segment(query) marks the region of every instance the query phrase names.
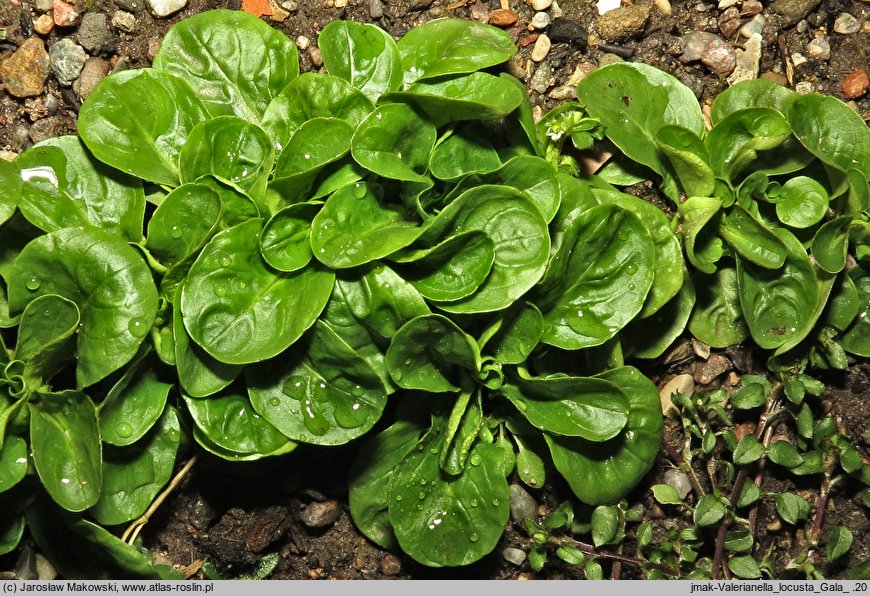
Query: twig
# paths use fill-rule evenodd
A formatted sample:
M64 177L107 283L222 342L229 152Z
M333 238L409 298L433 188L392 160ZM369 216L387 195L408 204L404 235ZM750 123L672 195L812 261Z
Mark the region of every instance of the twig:
M678 578L678 571L668 567L646 560L616 552L599 550L592 545L578 541L572 538L561 536L550 536L549 541L554 544L559 545L565 543L569 543L585 554L597 557L610 559L614 561L628 563L639 566L643 568L653 568Z
M675 450L666 440L662 440L662 445L665 452L674 464L688 477L690 482L697 497L699 498L705 494L705 493L698 480L693 468Z

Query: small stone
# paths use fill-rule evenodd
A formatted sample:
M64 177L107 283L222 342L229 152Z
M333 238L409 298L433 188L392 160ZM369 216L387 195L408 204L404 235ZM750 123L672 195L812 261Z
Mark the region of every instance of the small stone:
M551 17L545 12L537 12L533 17L530 23L533 28L539 30L543 30L549 25L551 21Z
M870 87L870 80L867 73L864 69L854 69L846 77L842 85L843 96L846 100L859 98L866 93Z
M857 18L846 12L839 14L834 23L834 31L840 34L851 34L856 33L862 28Z
M670 16L672 12L672 8L670 0L653 0L653 4L659 11L663 16Z
M382 0L369 0L369 14L372 19L379 19L383 17L384 13L384 9L383 5Z
M714 74L720 77L725 77L731 74L734 70L736 66L736 52L732 46L717 36L716 38L709 41L705 48L701 57L701 62Z
M763 5L757 0L743 0L741 6L741 16L751 16L759 14L763 9Z
M758 14L740 28L740 35L745 38L749 39L756 34L761 35L766 21L765 16Z
M738 8L731 6L721 13L717 21L718 28L724 38L730 38L741 28L741 21Z
M802 19L797 23L796 28L797 32L800 33L805 33L808 29L808 24L806 20Z
M552 0L532 0L530 4L532 8L536 11L543 11L548 9L552 4Z
M736 6L738 4L738 0L720 0L718 4L718 10L725 10L732 7Z
M340 9L345 8L347 5L347 0L334 0L334 7Z
M12 162L20 155L16 152L7 150L0 150L0 160L8 162Z
M548 96L552 99L558 101L566 101L576 99L576 85L565 84L555 88L548 93Z
M604 52L599 60L599 66L601 67L616 63L623 62L624 60L623 58L617 55L612 53Z
M684 48L679 60L683 63L688 63L695 62L700 60L708 43L718 38L715 34L702 31L694 31L683 37Z
M99 52L106 48L112 38L112 34L109 28L107 16L103 13L97 12L88 12L83 17L77 33L78 42L87 52Z
M756 33L745 42L743 50L738 50L736 54L736 63L735 68L728 80L729 84L733 85L742 81L752 80L757 78L761 58L762 48L762 37L760 33Z
M682 374L674 377L664 384L659 391L661 405L663 414L669 417L677 417L678 411L672 401L673 395L678 394L689 397L693 396L695 391L695 383L692 375L686 374Z
M791 59L794 67L798 67L807 62L807 58L801 53L796 52L791 54Z
M28 39L10 56L0 63L0 77L11 95L21 98L40 95L43 91L45 81L50 71L51 63L49 56L46 52L43 43L40 39L34 37Z
M812 40L806 45L806 54L810 59L822 61L830 59L830 44L826 37L820 37Z
M553 0L550 9L550 13L553 19L557 19L561 18L564 14L559 5L557 0Z
M313 46L308 48L308 53L312 63L316 68L320 68L323 64L323 57L321 51L316 47Z
M11 145L13 149L19 152L22 152L30 146L30 132L28 127L24 124L20 124L12 131L11 140Z
M569 19L559 19L551 24L548 34L552 42L557 43L562 42L566 43L577 44L582 47L586 45L587 39L586 31L583 26L576 22Z
M706 385L711 383L718 377L732 368L732 364L728 358L721 354L713 353L706 362L697 362L694 368L693 377L697 384Z
M276 0L269 0L268 4L272 14L268 17L271 21L279 23L283 23L290 16L290 12L284 9L277 4Z
M537 514L537 504L535 500L523 487L518 484L511 484L509 488L511 517L515 523L522 524L524 519L535 519Z
M615 10L620 7L622 1L618 0L597 0L596 7L599 15L602 15L613 10Z
M54 27L54 22L52 16L47 14L43 14L38 17L34 23L34 31L38 34L44 36L48 35Z
M517 15L513 11L506 9L495 9L489 15L489 24L499 27L510 27L517 23L518 19Z
M809 25L813 27L820 27L825 24L826 18L822 12L813 12L808 15L806 19Z
M645 26L650 14L650 4L637 4L618 8L601 15L598 20L597 29L602 38L610 42L617 42L626 40L641 33Z
M392 554L388 554L381 560L380 567L381 572L384 576L388 576L390 577L398 575L401 571L401 562L399 558Z
M310 43L310 39L303 35L299 35L301 36L297 37L295 42L297 46L300 50L305 50L309 47Z
M153 61L154 58L159 50L161 43L160 38L156 37L150 37L147 41L147 56L149 61Z
M41 13L46 13L52 10L53 4L53 0L36 0L35 5L36 10Z
M68 27L76 25L81 17L80 13L76 10L74 5L68 3L61 0L53 0L52 12L55 25L62 27Z
M535 62L541 62L546 57L550 50L552 44L548 36L544 34L541 34L536 41L531 53L531 59Z
M281 7L285 10L292 13L298 10L298 2L295 0L288 0L281 3Z
M820 4L821 0L775 0L768 7L771 12L781 15L783 19L782 27L788 27L796 23L807 16L814 8Z
M726 349L726 351L737 369L745 373L751 369L743 364L745 364L751 360L745 356L742 358L738 355L744 353L741 351L730 351ZM789 84L786 76L781 73L771 71L767 71L762 73L759 78L765 79L778 85L785 86Z
M118 10L113 15L111 23L116 28L126 32L131 33L135 30L136 24L136 17L131 13L122 10Z
M49 48L49 53L51 60L51 67L59 83L63 86L70 86L78 77L87 59L87 55L82 47L74 42L69 38L63 38Z
M692 487L689 477L685 473L678 469L674 468L670 468L664 472L664 482L675 489L680 499L684 499L690 494Z
M522 57L519 53L515 53L507 62L507 69L509 74L522 81L528 76L528 72L524 66Z
M769 532L776 532L782 529L782 520L777 516L774 520L767 524L766 529Z
M181 10L187 5L188 0L145 0L149 9L156 17L160 18L168 16Z
M530 87L539 93L545 93L553 83L552 78L552 65L547 61L542 61L535 71L529 84Z
M509 547L504 549L503 549L501 553L504 560L518 567L521 566L527 557L525 551L517 548Z
M110 64L105 60L101 58L89 58L85 63L78 79L73 85L73 89L77 94L81 100L84 100L102 79L108 75L110 68Z
M312 502L299 513L299 520L306 526L312 528L319 528L332 526L337 520L341 513L341 509L337 501L332 500L328 500L323 502Z

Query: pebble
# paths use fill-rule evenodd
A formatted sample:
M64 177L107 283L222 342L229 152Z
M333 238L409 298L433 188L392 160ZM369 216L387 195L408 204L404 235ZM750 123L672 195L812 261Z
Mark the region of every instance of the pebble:
M759 14L763 9L762 3L757 0L743 0L741 7L741 16L750 16Z
M341 509L337 501L332 500L328 500L323 502L312 502L299 512L299 520L306 526L312 528L319 528L332 526L337 520L341 512Z
M372 19L378 19L383 17L384 13L384 8L382 0L369 0L369 14Z
M124 10L128 12L138 12L142 10L144 6L144 0L114 0L115 5L120 9Z
M42 41L37 38L29 38L10 56L0 63L0 76L10 94L20 98L36 96L43 92L45 81L50 71L51 65L49 56L46 52Z
M535 519L537 514L537 504L535 500L523 487L518 484L511 484L509 488L511 517L515 523L522 524L524 519Z
M845 99L855 99L865 94L870 86L870 79L868 79L868 73L863 69L853 69L844 80L842 87L843 95Z
M533 17L530 24L534 29L541 30L545 29L551 22L551 16L545 12L537 12Z
M736 6L738 4L738 0L720 0L718 4L718 10L725 10L732 7Z
M0 160L8 162L12 162L20 155L16 152L8 150L0 150Z
M509 547L504 549L503 549L501 553L504 560L518 567L521 566L527 557L525 551L517 548Z
M807 62L807 58L801 53L796 52L791 54L791 59L794 67L798 67Z
M557 0L553 0L550 9L550 13L553 19L557 19L561 18L564 14L559 5Z
M281 2L281 7L285 10L292 13L298 10L298 2L295 0L288 0L282 3Z
M36 0L35 5L36 10L41 13L46 13L50 11L53 7L53 0Z
M184 8L187 4L188 0L146 0L149 9L155 16L159 18L168 16Z
M830 44L826 38L822 37L811 40L806 47L806 54L810 59L823 61L830 59Z
M539 93L545 93L552 84L551 78L553 70L551 64L547 61L542 61L535 71L529 83L530 87Z
M685 473L678 469L674 468L668 468L664 474L664 482L675 489L681 499L685 499L690 493L692 489L691 483L689 477Z
M808 24L806 20L807 19L802 19L797 23L796 28L797 32L800 33L805 33L808 29Z
M28 127L23 124L21 124L13 130L11 137L11 145L13 149L19 152L22 152L29 147L31 142Z
M44 36L48 35L54 27L54 22L52 16L47 14L43 14L38 17L34 23L34 29L37 34Z
M814 8L820 4L821 0L774 0L768 7L771 12L781 15L783 18L783 28L791 26L807 16Z
M74 5L68 3L61 0L54 0L52 7L53 17L55 25L62 27L68 27L73 26L78 23L79 19L81 18L81 14L76 10Z
M695 383L691 374L681 374L672 378L662 386L659 392L663 415L670 417L677 417L678 411L672 400L673 395L680 394L689 397L693 396L695 391Z
M122 10L118 10L113 14L111 24L116 28L126 32L131 33L135 30L136 24L136 17L131 13Z
M701 58L701 62L714 74L720 77L725 77L731 74L736 68L736 51L731 45L717 36L706 45Z
M73 89L81 100L85 99L102 79L108 75L110 68L110 64L105 60L101 58L92 57L85 62L80 75L73 85Z
M153 61L154 58L159 50L161 42L160 37L150 37L147 41L147 56L149 61Z
M381 573L385 576L390 576L390 577L398 575L401 571L401 562L399 558L392 554L388 554L381 560L380 567Z
M344 8L347 6L347 0L334 0L334 7L339 9Z
M555 88L548 93L548 97L557 101L564 101L576 99L576 85L566 84Z
M717 23L718 29L725 38L731 38L741 28L741 20L738 9L732 6L723 11L718 18Z
M834 31L840 34L850 34L857 33L861 27L860 23L857 18L846 12L839 14L834 23Z
M625 60L616 54L604 52L599 60L599 66L601 67L616 63L622 62Z
M546 57L550 50L552 45L551 41L547 35L541 34L536 41L531 53L531 59L535 62L541 62Z
M88 12L83 17L77 33L78 42L84 49L90 53L97 53L103 50L109 43L112 39L112 34L109 28L107 15L99 12Z
M721 354L714 352L706 362L697 362L694 367L693 374L693 378L697 384L706 385L710 384L718 377L732 368L732 364L728 358Z
M285 10L279 6L275 0L269 0L269 6L272 14L268 17L271 21L279 23L283 23L290 16L290 12Z
M299 35L296 39L295 43L300 50L304 50L308 48L310 44L310 39L303 35Z
M78 77L87 59L87 55L82 47L74 42L69 38L63 38L49 48L49 54L51 61L51 67L59 83L63 86L70 86Z
M745 38L749 39L756 34L761 35L766 21L765 16L758 14L740 28L740 35Z
M507 62L507 69L509 74L522 81L529 75L524 65L522 55L516 52Z
M495 9L489 15L489 24L499 27L509 27L517 23L518 19L517 15L513 11L506 9Z
M642 32L650 15L650 4L639 4L637 5L623 6L608 12L599 17L597 27L600 36L607 41L612 42L624 41Z
M762 36L759 32L751 36L744 44L744 49L737 51L735 68L728 80L729 84L733 85L739 82L751 80L757 78L760 64L762 49Z
M708 43L718 38L715 34L702 31L694 31L683 37L684 49L679 59L683 63L688 63L695 62L700 60Z
M536 11L543 11L548 9L552 4L554 0L531 0L531 7Z
M813 12L808 15L806 19L809 25L813 27L818 27L822 26L825 22L825 16L820 12Z
M620 0L597 0L596 7L599 15L602 15L608 12L619 8L621 4Z
M587 36L586 31L584 27L575 21L568 19L559 19L551 24L548 34L552 42L576 43L582 46L586 46Z
M313 46L308 48L308 53L312 63L316 68L320 68L323 64L323 59L321 51L316 47Z

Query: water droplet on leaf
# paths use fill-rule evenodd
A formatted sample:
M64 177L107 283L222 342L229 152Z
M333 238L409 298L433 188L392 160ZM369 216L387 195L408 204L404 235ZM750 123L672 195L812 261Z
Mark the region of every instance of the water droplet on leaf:
M178 239L182 237L183 233L181 229L177 225L173 225L170 229L170 236L175 239Z
M127 423L119 423L116 428L116 432L120 437L125 438L129 438L133 433L133 429L131 425Z
M41 284L41 280L37 277L33 276L28 280L26 281L25 285L28 290L34 291L39 288Z
M146 334L148 330L147 326L143 320L139 318L134 318L129 321L128 325L128 329L132 335L138 338L142 337Z

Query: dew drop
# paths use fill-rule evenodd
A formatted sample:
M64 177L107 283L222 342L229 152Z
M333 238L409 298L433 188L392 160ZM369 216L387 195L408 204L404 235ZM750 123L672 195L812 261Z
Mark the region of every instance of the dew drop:
M353 193L356 198L360 199L364 198L367 194L368 190L366 186L358 182L354 186L354 191Z
M481 458L479 454L473 454L470 458L470 463L474 466L479 466L481 462Z
M304 153L304 158L307 160L311 159L311 155L307 153L305 155Z
M26 281L25 286L28 290L34 291L38 289L41 284L41 280L37 277L33 276L28 280Z
M426 493L421 491L418 496L418 499L421 500L425 499L426 495Z
M418 511L422 511L424 507L423 506L422 504L417 504L416 508L417 508Z
M27 462L27 458L25 457L19 457L21 458L17 458L15 462L17 464L24 464Z
M147 326L143 320L139 318L134 318L129 321L128 325L128 329L132 335L138 338L142 337L146 334L148 330Z
M472 507L477 507L479 506L479 502L478 499L475 498L471 500L470 503Z
M298 400L304 399L307 386L306 379L300 375L293 375L285 382L282 388L282 392L289 397Z
M70 479L68 478L62 478L60 479L61 483L65 484L69 484L70 483Z
M129 438L133 433L133 429L131 425L127 423L121 422L123 423L118 424L115 430L116 430L117 435L123 438Z
M274 398L270 398L268 402L270 406L275 407L281 406L280 405L280 401L281 400L276 397L272 397Z
M469 536L469 540L473 543L478 541L480 537L478 533L474 532L472 532Z
M427 483L427 481L423 478L420 479L420 484L421 486L425 486Z
M635 284L631 283L628 285L628 289L631 291L634 291L636 288Z
M408 358L403 361L404 366L408 367L412 364L412 360L409 358Z
M247 282L243 280L237 280L236 285L236 287L237 291L242 292L247 289Z
M400 493L399 495L396 495L395 500L398 501L402 501L403 497Z
M577 316L580 318L581 318L585 315L584 314L582 310L578 310L577 312Z
M227 293L227 288L223 285L219 285L214 288L214 292L216 296L220 297L224 297Z
M182 237L183 233L181 229L177 225L173 225L170 229L170 236L175 239L178 239Z
M493 506L499 506L500 504L500 500L496 498L493 498L491 502Z
M629 263L626 267L626 271L630 274L632 275L636 273L637 271L637 266L633 263Z
M232 262L231 256L227 255L223 255L225 256L220 257L219 261L221 265L221 266L226 267L230 266Z

